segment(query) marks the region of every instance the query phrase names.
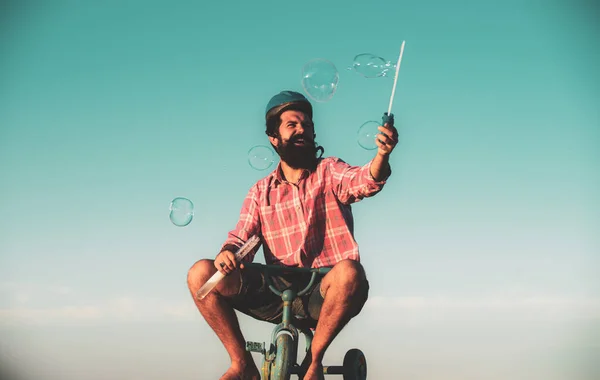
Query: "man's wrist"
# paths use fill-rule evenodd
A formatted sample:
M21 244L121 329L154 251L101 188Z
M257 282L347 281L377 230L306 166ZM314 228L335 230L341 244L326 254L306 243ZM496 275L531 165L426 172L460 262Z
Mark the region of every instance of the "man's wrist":
M381 181L385 179L390 176L389 154L383 154L378 152L374 159L372 160L370 170L371 177L377 182Z

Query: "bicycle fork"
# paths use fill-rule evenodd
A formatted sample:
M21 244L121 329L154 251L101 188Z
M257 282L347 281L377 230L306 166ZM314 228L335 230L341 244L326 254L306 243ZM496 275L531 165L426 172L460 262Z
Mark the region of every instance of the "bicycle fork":
M263 368L263 377L276 379L283 378L285 374L279 372L283 370L291 374L298 374L299 367L296 362L299 337L298 329L292 324L292 303L298 294L292 289L287 289L280 293L283 302L282 321L274 327L271 336L271 342L268 349L264 343L246 341L246 351L261 353L264 357ZM276 365L279 360L276 361L278 355L288 358L288 362L283 365ZM312 334L308 335L304 332L307 339L307 351L312 340ZM291 339L287 338L280 338L284 334L290 335Z

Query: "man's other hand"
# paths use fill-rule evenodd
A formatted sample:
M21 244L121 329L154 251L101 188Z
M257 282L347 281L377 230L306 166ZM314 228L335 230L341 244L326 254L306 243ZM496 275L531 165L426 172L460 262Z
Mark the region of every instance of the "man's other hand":
M378 154L385 156L391 154L395 147L398 142L398 133L396 128L392 125L386 124L377 128L380 132L376 137L376 143L378 147Z
M217 255L214 261L214 265L217 270L223 274L226 275L232 272L238 267L238 263L236 262L234 253L228 250L224 250ZM243 264L239 264L240 268L243 268Z

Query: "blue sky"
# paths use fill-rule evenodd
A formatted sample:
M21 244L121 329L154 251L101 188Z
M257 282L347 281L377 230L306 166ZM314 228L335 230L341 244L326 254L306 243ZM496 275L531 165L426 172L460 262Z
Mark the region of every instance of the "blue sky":
M379 120L387 109L393 81L389 78L366 79L347 69L356 54L371 53L395 62L403 39L406 44L393 107L401 140L391 159L393 174L382 193L355 206L356 235L371 283L371 297L363 313L344 330L325 358L339 363L346 349L359 345L367 354L371 378L455 379L588 379L600 370L590 359L599 355L600 299L597 276L599 265L599 93L597 7L582 3L517 1L493 2L367 2L352 4L338 1L206 3L111 2L91 3L61 1L9 7L0 22L0 213L0 360L25 378L68 379L116 379L215 379L227 368L227 355L191 303L185 284L187 269L199 258L213 257L236 220L246 190L269 171L255 171L246 162L249 148L267 143L263 123L264 106L272 95L284 89L302 91L300 74L304 63L319 57L335 63L341 79L332 100L314 104L317 139L326 153L360 166L374 155L358 146L355 133L366 120ZM189 227L175 227L168 219L170 201L179 195L194 201L196 214ZM242 317L248 339L267 340L270 327Z

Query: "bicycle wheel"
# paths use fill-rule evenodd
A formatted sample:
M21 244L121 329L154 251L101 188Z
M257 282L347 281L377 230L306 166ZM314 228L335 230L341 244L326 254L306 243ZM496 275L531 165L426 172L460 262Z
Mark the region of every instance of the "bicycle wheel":
M361 350L357 349L351 349L345 354L343 365L344 369L343 380L365 380L367 377L367 365L365 356Z
M296 346L291 335L286 334L282 334L277 337L276 344L276 355L275 360L271 368L270 380L289 380L291 375L290 370L295 363L296 357Z

